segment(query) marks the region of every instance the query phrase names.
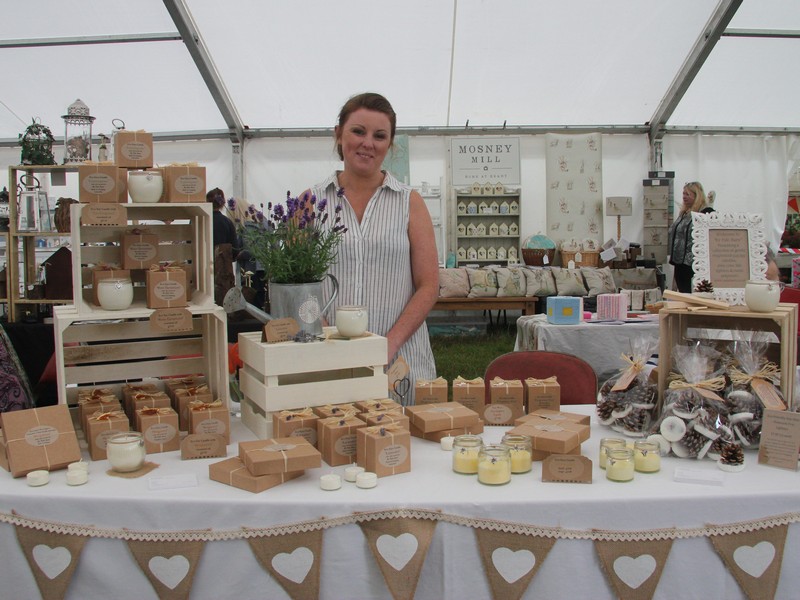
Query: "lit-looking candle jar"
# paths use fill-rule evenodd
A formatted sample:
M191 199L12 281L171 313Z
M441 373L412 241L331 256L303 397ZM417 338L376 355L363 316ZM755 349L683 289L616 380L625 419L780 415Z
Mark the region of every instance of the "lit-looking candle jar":
M508 446L502 445L491 445L482 447L479 452L478 465L478 479L480 483L491 485L502 485L508 483L511 479L511 465L510 452Z
M465 474L476 474L478 471L478 459L479 451L483 444L481 436L467 434L465 435L456 436L453 442L452 459L452 468L454 472Z
M660 446L655 442L651 442L644 440L637 440L634 444L634 456L635 470L639 472L648 473L659 472L661 463L660 456Z
M511 472L515 474L525 473L531 470L532 466L532 442L530 436L519 434L505 434L502 439L502 444L508 447L511 461Z
M607 451L606 477L610 480L618 482L626 482L633 479L635 470L633 454L633 450L626 447L614 448Z

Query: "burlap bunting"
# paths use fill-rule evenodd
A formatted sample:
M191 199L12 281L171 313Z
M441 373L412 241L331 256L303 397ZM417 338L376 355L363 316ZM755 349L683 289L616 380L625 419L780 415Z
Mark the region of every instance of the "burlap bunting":
M648 600L653 597L672 545L673 539L662 539L660 540L632 541L628 540L622 541L594 540L594 544L601 563L602 569L620 600Z
M128 540L127 544L140 568L152 585L160 600L185 600L189 598L195 572L206 542L202 541L183 541L161 542Z
M307 532L300 532L277 536L248 538L248 543L261 566L275 578L293 600L310 600L319 598L323 531L320 529Z

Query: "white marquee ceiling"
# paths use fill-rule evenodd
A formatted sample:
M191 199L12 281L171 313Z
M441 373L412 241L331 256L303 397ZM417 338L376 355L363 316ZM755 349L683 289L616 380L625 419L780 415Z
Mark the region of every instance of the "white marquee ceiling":
M332 127L339 107L350 94L366 90L383 92L394 103L402 127L516 126L642 126L650 120L716 8L718 0L570 0L296 0L184 0L242 123L253 130ZM162 132L227 130L225 120L182 41L7 48L9 40L174 33L178 30L166 7L177 0L83 0L78 3L30 0L4 3L0 25L0 56L5 77L0 92L0 140L14 139L35 116L61 136L66 107L79 96L97 117L94 132L110 132L113 118L123 118L128 128ZM672 127L800 128L799 38L721 37L666 124ZM800 32L800 4L795 0L744 0L727 29L764 29Z

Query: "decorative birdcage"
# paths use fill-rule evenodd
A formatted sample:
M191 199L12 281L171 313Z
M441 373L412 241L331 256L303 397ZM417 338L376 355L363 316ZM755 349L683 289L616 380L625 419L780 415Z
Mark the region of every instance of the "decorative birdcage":
M78 99L68 107L67 115L62 116L65 122L65 136L64 141L65 145L64 164L76 164L90 161L92 157L92 125L95 119L90 113L89 107L82 100Z
M19 135L21 150L21 164L26 165L49 165L56 164L52 150L53 145L55 140L50 129L39 122L34 118L23 134Z

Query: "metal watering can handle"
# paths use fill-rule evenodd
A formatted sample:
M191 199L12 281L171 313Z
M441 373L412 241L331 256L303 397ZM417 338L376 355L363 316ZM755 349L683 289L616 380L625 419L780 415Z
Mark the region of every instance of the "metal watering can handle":
M336 299L338 295L339 286L338 281L332 274L329 273L325 276L332 280L333 286L333 292L330 299L324 306L321 311L321 314L325 314Z

